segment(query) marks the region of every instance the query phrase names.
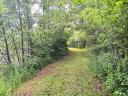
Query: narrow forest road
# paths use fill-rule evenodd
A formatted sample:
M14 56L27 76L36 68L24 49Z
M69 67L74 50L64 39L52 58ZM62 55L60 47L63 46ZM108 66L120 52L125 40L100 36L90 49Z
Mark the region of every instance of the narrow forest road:
M50 65L46 67L39 72L36 77L32 79L32 80L25 83L17 90L15 95L13 96L100 96L101 92L101 87L97 88L98 85L99 87L98 81L93 77L91 72L88 66L89 59L87 58L86 53L87 50L85 49L81 49L71 48L69 49L71 53L70 55L63 58L64 59L59 60L53 64Z

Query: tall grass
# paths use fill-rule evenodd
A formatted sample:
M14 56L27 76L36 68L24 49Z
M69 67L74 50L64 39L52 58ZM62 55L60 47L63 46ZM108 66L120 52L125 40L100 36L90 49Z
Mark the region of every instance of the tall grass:
M24 68L23 68L19 66L17 67L13 65L7 65L3 71L3 73L2 71L3 76L1 76L0 81L0 96L13 96L14 91L18 88L16 87L19 87L24 81L28 79L28 77L32 76L32 72L29 71Z

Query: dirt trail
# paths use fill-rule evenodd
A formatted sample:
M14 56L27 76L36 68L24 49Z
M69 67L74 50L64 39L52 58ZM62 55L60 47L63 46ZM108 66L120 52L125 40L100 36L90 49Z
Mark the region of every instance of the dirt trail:
M21 85L21 87L16 91L14 96L101 96L101 95L102 86L96 78L95 79L91 73L91 71L88 66L89 59L87 55L84 53L88 51L86 49L82 50L83 49L77 49L73 48L71 49L70 50L70 55L63 58L53 63L48 65L35 75L35 76L32 80L28 81ZM106 96L104 95L102 95L102 96Z
M22 84L22 86L18 89L14 95L15 96L33 96L31 95L32 93L35 89L39 89L39 82L37 81L39 81L47 76L51 74L54 74L56 72L58 64L62 64L60 63L64 61L62 60L67 57L65 57L60 60L56 61L52 64L50 64L37 73L33 79Z

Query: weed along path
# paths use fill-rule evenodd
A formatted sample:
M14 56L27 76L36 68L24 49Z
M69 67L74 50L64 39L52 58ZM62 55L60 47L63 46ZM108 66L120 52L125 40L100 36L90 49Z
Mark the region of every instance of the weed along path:
M56 62L46 67L39 72L36 77L32 79L32 80L25 83L17 90L15 96L100 96L100 94L101 92L95 89L94 86L95 78L93 78L93 76L88 66L89 59L87 58L86 53L87 50L85 49L81 49L71 48L69 49L71 53L71 54Z

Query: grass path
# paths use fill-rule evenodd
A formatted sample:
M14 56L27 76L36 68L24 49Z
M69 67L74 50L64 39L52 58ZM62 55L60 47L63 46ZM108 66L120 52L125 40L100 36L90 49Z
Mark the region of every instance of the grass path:
M97 86L96 82L98 81L94 79L88 66L89 59L87 58L86 53L87 50L85 49L80 49L70 48L71 53L70 56L64 57L63 59L56 62L46 67L39 72L36 77L32 79L32 80L25 83L17 91L15 96L100 96L100 88L96 88Z

